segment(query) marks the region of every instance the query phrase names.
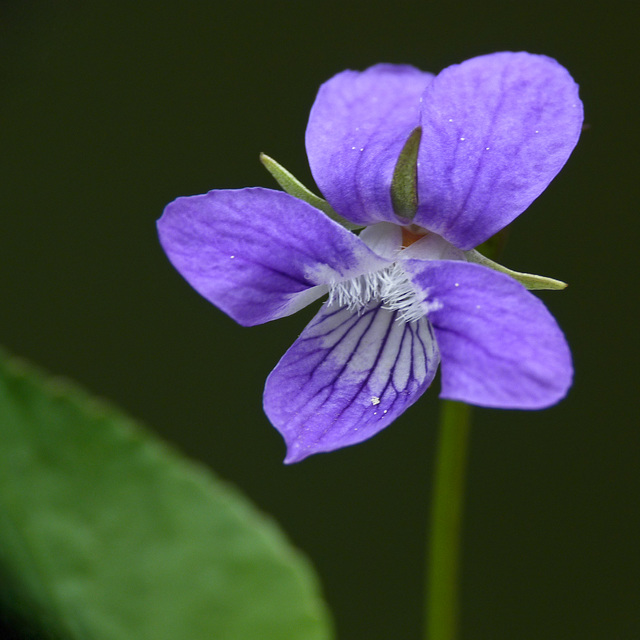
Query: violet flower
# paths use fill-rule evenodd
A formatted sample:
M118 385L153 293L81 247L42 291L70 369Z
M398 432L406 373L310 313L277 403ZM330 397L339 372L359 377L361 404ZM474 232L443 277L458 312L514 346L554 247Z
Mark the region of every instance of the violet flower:
M575 82L564 68L548 57L506 52L473 58L433 76L409 66L377 65L362 72L344 71L322 85L310 115L305 141L312 173L328 204L347 221L366 228L357 236L308 202L327 203L311 195L304 201L284 192L260 188L212 191L204 195L180 198L168 205L158 224L161 243L173 265L198 292L242 325L252 326L291 314L328 293L326 302L268 377L264 394L264 411L287 443L286 463L360 442L385 428L419 398L430 385L442 360L441 397L487 407L533 409L550 406L565 396L572 379L571 355L563 334L544 305L518 279L533 288L544 288L544 280L508 272L471 250L513 221L544 189L563 166L579 138L583 111Z

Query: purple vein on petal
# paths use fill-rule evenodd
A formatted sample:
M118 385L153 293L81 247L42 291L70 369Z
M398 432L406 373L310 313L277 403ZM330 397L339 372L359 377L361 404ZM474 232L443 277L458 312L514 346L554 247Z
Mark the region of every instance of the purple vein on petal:
M314 453L332 450L367 439L388 425L421 395L433 379L439 358L427 318L409 324L398 321L396 312L384 309L381 303L372 303L359 314L344 308L337 310L325 305L270 375L265 390L265 411L288 444L287 462L294 462Z

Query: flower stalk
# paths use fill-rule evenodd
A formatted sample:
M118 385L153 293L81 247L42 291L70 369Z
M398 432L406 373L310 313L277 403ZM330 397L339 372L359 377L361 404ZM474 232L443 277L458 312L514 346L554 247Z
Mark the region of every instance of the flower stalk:
M426 575L425 640L453 640L457 639L459 611L459 576L461 537L461 528L463 517L465 489L465 475L471 411L470 406L464 403L449 401L442 401L439 440L437 453L435 479L432 499L430 531L428 541Z

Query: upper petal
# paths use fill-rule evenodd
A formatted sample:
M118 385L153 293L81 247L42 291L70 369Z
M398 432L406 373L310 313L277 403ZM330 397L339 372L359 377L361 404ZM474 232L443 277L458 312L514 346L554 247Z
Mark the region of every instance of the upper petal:
M533 409L548 407L565 396L571 384L573 371L570 352L562 331L542 302L510 277L476 264L453 261L432 262L408 261L403 264L412 275L412 281L425 296L429 309L429 319L433 326L442 359L442 397L487 407Z
M422 141L418 157L418 210L414 222L441 235L461 249L470 249L482 243L524 211L545 188L566 162L578 139L582 127L583 113L577 85L566 70L553 59L533 54L504 52L474 58L443 70L427 88L422 98Z
M379 64L362 72L345 71L335 76L321 86L310 114L306 135L306 145L312 174L323 195L338 213L355 223L370 224L382 221L397 221L391 202L390 188L394 169L401 150L411 132L419 123L419 97L434 76L410 66Z
M325 305L283 357L267 380L264 397L264 408L270 420L283 436L287 445L286 462L296 462L315 453L330 451L366 440L388 425L419 398L432 381L439 361L437 349L429 323L424 318L417 322L405 323L397 320L397 313L383 308L380 303L370 305L360 314L348 309Z
M241 324L250 326L291 314L326 293L327 288L322 285L384 267L388 262L377 256L357 237L308 204L282 192L259 188L237 190L219 190L196 196L179 198L167 206L158 224L160 242L173 265L198 292Z

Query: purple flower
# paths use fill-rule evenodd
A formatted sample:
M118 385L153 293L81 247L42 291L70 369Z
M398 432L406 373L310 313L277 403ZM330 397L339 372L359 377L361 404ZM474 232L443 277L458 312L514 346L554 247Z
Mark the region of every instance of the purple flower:
M173 265L198 292L241 324L249 327L291 314L328 293L327 301L269 375L264 394L264 411L287 442L287 462L361 442L387 426L419 398L430 385L442 359L442 397L487 407L533 409L550 406L565 396L572 379L571 355L563 334L544 305L517 280L492 268L472 249L517 218L544 189L563 166L579 138L583 111L575 82L560 64L544 56L504 52L474 58L434 76L409 66L377 65L362 72L344 71L322 85L310 115L305 141L312 173L328 204L346 220L366 228L357 236L310 204L285 192L259 188L212 191L204 195L180 198L168 205L158 224L161 243ZM412 139L415 163L402 170L400 159L409 157ZM403 191L400 178L412 176L416 179Z

